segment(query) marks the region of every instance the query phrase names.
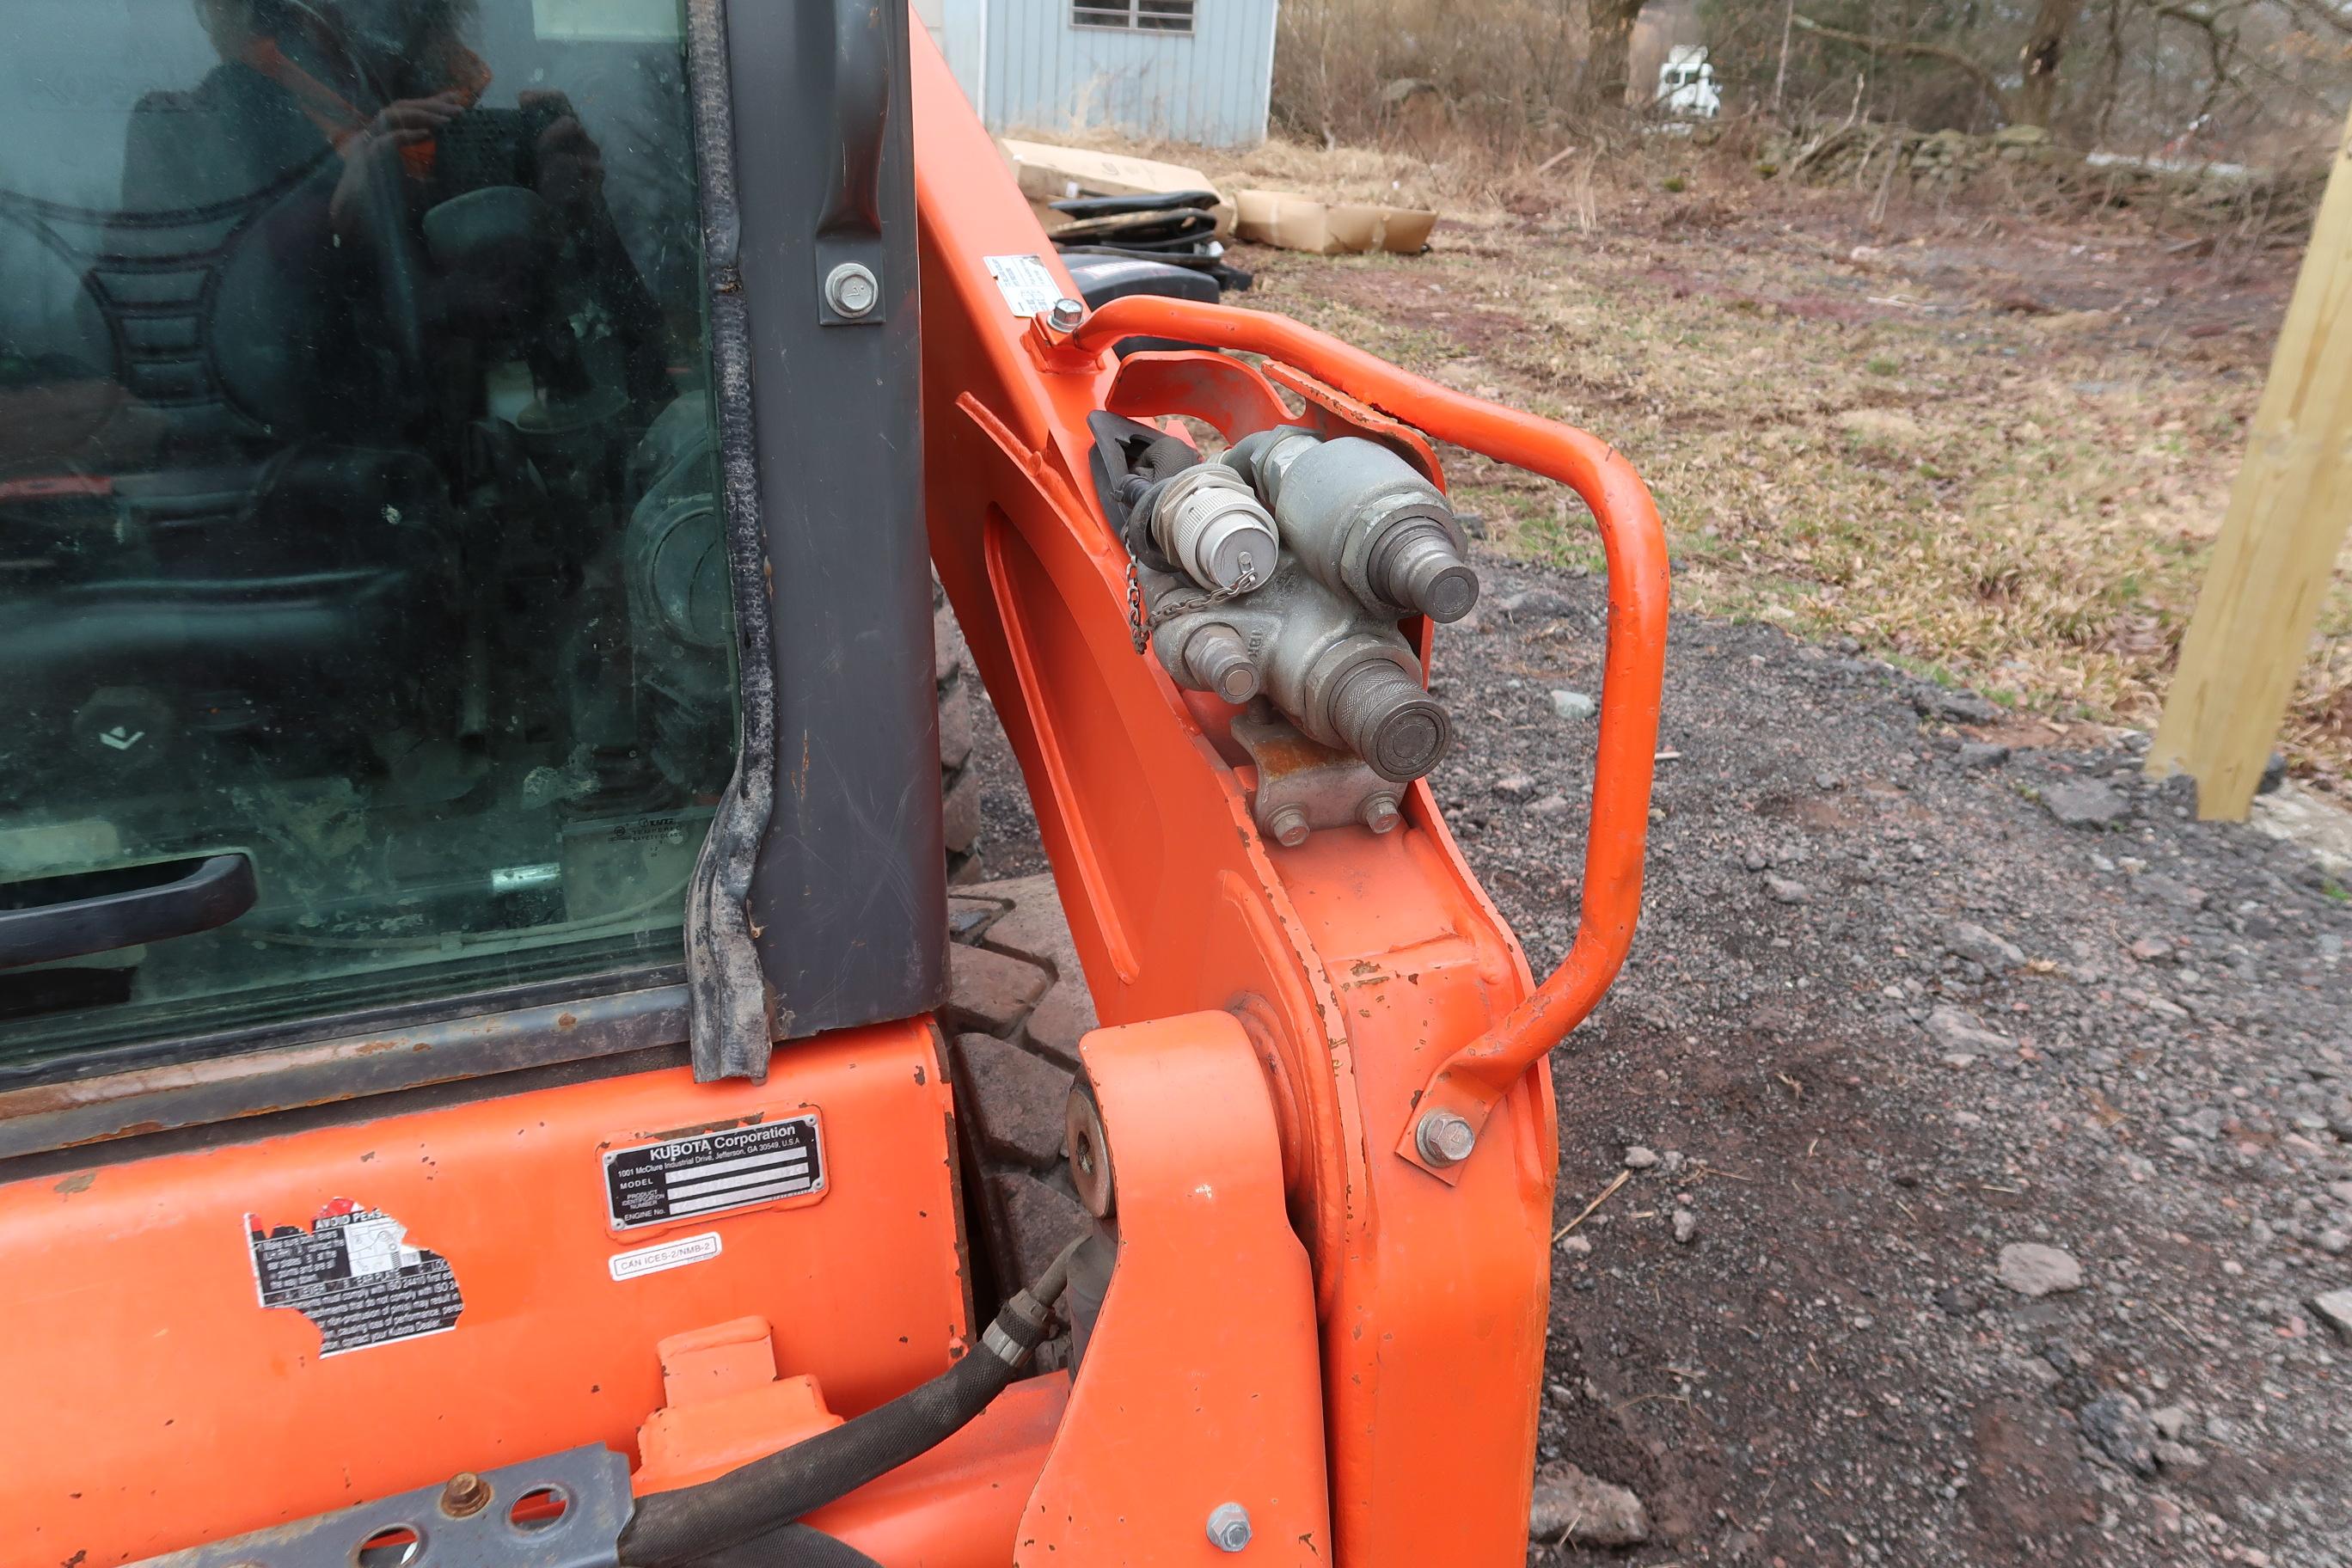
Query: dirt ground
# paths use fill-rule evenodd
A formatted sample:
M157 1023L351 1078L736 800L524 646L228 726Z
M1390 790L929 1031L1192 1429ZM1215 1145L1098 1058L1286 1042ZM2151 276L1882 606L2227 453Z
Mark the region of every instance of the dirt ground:
M1633 456L1657 495L1676 551L1678 603L1706 613L1772 619L1802 635L1855 637L1872 653L1980 689L2000 702L2059 719L2153 725L2238 462L2299 257L2135 211L2044 217L1978 195L1946 205L1892 201L1874 218L1871 193L1763 180L1727 155L1655 148L1592 174L1579 166L1476 185L1368 152L1316 153L1274 145L1213 177L1433 204L1446 214L1424 256L1328 258L1237 246L1257 286L1232 301L1293 314L1437 380L1593 429ZM2305 784L2352 799L2352 549L2283 744ZM1534 560L1597 564L1589 518L1564 489L1455 454L1450 471L1500 546Z
M1559 1059L1563 1226L1643 1148L1656 1156L1559 1245L1541 1454L1635 1489L1651 1510L1652 1542L1624 1553L1538 1546L1533 1563L2352 1563L2352 1352L2305 1304L2352 1283L2352 907L2305 850L2189 818L2179 791L2141 783L2135 747L2009 752L1937 715L1969 700L1776 628L1683 615L1675 626L1643 926L1612 997ZM1470 859L1544 972L1571 936L1592 725L1555 717L1550 691L1600 689L1597 582L1487 555L1478 625L1443 632L1433 678L1462 733L1433 783ZM981 742L989 874L1044 869L1017 773L992 723ZM2059 1246L2080 1264L2081 1288L2034 1300L1997 1282L1999 1249L2018 1242ZM2050 809L2085 784L2112 793L2113 824L2070 826ZM2152 1472L2137 1473L2159 1415L2169 1436ZM2117 1460L2086 1433L2121 1419Z

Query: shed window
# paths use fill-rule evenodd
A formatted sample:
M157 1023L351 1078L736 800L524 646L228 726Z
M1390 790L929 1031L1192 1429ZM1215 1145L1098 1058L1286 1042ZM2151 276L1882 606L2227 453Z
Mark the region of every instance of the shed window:
M1194 31L1195 0L1074 0L1071 14L1072 25L1078 27L1189 34Z

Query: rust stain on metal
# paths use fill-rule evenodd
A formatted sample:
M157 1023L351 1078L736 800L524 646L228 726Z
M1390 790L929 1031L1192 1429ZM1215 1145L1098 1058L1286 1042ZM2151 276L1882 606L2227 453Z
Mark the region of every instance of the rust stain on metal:
M70 1175L57 1183L53 1190L61 1194L69 1195L86 1191L95 1183L96 1172L83 1172Z

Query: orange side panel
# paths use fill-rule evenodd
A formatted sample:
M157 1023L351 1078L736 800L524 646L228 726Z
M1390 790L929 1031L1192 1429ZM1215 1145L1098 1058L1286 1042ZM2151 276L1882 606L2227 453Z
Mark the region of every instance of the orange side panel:
M1055 1373L1019 1382L1001 1394L972 1424L920 1458L810 1515L807 1522L850 1543L887 1568L1003 1568L1011 1561L1019 1521L1064 1415L1071 1388L1067 1373Z
M0 1185L0 1384L18 1417L0 1426L0 1562L104 1567L597 1441L633 1457L635 1428L665 1401L658 1342L737 1316L766 1318L781 1370L816 1374L832 1406L853 1415L939 1373L969 1331L955 1208L950 1102L929 1019L826 1035L780 1053L769 1083L697 1086L684 1068L575 1084ZM321 1356L322 1329L299 1309L261 1305L247 1226L304 1227L340 1202L399 1222L404 1245L446 1258L463 1303L448 1331ZM608 1220L603 1150L814 1110L821 1119L825 1182L822 1194L614 1234ZM717 1255L618 1279L611 1261L656 1245L716 1236Z
M1247 1562L1319 1568L1332 1561L1314 1293L1307 1257L1286 1215L1282 1158L1265 1079L1244 1027L1228 1012L1207 1012L1088 1034L1080 1048L1101 1113L1117 1198L1118 1259L1062 1427L1021 1523L1016 1568L1075 1564L1149 1568L1216 1561L1206 1526L1220 1504L1245 1510L1253 1532Z

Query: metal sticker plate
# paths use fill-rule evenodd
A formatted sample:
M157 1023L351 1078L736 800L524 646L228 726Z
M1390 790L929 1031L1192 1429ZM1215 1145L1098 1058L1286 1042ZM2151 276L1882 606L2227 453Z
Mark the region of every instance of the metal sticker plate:
M817 1192L824 1185L824 1163L816 1115L808 1114L735 1127L701 1131L656 1142L605 1151L603 1157L610 1224L616 1230L697 1219Z
M1061 285L1039 256L1034 255L991 256L983 259L1013 316L1028 318L1047 310L1063 295Z

